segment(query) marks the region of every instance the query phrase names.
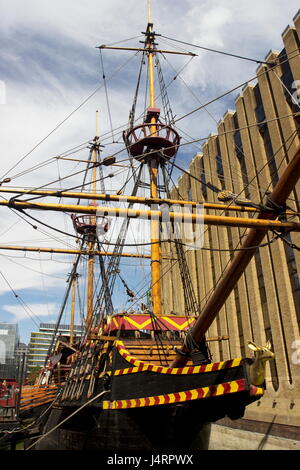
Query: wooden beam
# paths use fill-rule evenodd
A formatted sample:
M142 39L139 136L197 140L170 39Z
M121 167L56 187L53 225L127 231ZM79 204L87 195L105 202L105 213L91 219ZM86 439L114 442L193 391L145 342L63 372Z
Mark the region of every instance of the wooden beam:
M90 206L43 203L36 203L17 201L0 200L0 206L8 207L16 209L30 209L48 211L55 211L76 213L89 215L94 214L100 217L106 216L111 217L134 218L134 219L155 220L165 221L166 213L159 210L141 210L117 208L98 206ZM203 215L180 212L168 212L169 221L198 224L224 226L231 226L249 228L255 228L263 231L268 230L291 231L300 231L300 224L293 222L284 222L272 220L278 216L273 212L269 212L270 217L266 218L260 218L256 219L209 215Z
M49 253L62 254L78 254L87 255L90 253L86 250L67 249L49 248L36 247L16 246L0 245L0 250L20 251L29 252ZM152 255L142 254L128 253L116 254L112 252L109 252L94 250L92 255L110 256L108 257L115 256L119 256L129 258L141 258L150 259ZM170 257L166 259L171 259Z
M0 193L26 194L27 195L39 195L47 197L51 197L83 199L91 199L112 202L123 202L143 204L149 205L154 204L162 204L184 206L192 207L193 208L201 206L205 209L209 209L225 211L260 213L259 209L254 207L235 204L209 203L204 203L200 201L187 201L171 199L161 199L148 197L132 196L121 195L105 194L86 192L63 191L47 190L34 190L19 188L14 188L0 187ZM290 216L299 216L300 213L289 211L284 212Z

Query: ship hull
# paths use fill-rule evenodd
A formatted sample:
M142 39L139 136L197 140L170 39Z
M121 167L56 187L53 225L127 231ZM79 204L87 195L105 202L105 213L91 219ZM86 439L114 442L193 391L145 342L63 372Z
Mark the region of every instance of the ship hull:
M211 423L228 416L232 419L238 419L244 415L245 407L262 396L264 389L252 386L249 380L249 363L241 358L218 363L213 363L181 368L164 367L141 361L130 355L121 341L117 341L105 352L110 356L106 371L96 373L96 366L101 359L101 351L86 345L87 353L82 355L79 362L74 364L60 398L53 406L42 432L43 436L35 446L35 450L134 450L208 450Z
M208 422L202 423L195 415L195 408L187 405L125 410L102 410L93 406L82 414L78 414L54 431L47 435L49 431L75 411L75 409L67 407L53 409L44 431L45 437L35 446L35 450L85 450L118 451L185 450L207 450L209 446L210 430L211 426Z

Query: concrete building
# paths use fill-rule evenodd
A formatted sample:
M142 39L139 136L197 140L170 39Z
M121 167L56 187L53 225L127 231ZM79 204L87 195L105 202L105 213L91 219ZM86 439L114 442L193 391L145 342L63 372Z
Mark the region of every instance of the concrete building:
M38 332L32 332L28 349L27 370L27 374L34 368L38 366L42 367L44 364L50 347L53 341L54 336L56 329L56 325L49 323L41 323ZM60 325L58 329L55 337L62 335L70 336L70 325ZM82 329L82 325L74 325L74 332L75 338L81 335Z
M253 356L246 343L250 340L262 346L270 339L276 359L267 365L267 390L263 398L248 408L243 419L237 421L223 420L214 427L215 438L222 436L224 448L258 448L264 438L276 437L289 448L300 448L300 336L299 332L300 314L300 250L300 233L286 234L286 242L279 240L260 248L209 330L208 336L229 335L229 340L209 344L215 362L233 357ZM294 18L294 26L288 26L282 34L283 48L280 52L270 51L266 57L266 62L275 62L277 66L260 65L257 70L257 81L246 85L236 100L234 110L229 110L218 124L217 134L210 136L203 146L202 153L197 154L189 165L190 174L196 176L202 183L196 181L185 173L172 191L172 199L184 198L202 202L220 202L214 189L226 190L257 203L266 203L266 193L272 190L286 166L299 147L300 141L300 11ZM197 299L202 309L234 252L217 250L233 250L239 247L246 229L211 226L205 226L204 247L212 248L216 251L200 250L187 251L187 258ZM165 311L184 312L184 298L181 286L178 264L170 269L170 263L163 259L163 290ZM300 212L300 184L298 184L287 203L290 209ZM259 433L258 439L250 442L248 434L243 441L234 440L234 436L246 431ZM206 214L223 215L220 211L208 210ZM271 241L275 234L269 233L264 242ZM241 217L254 217L249 213L235 214ZM299 216L290 219L299 222ZM168 245L167 251L175 250Z
M17 373L16 350L19 343L19 335L18 328L17 324L0 323L0 379L14 379L17 377Z
M16 359L17 367L17 379L18 383L20 383L24 381L26 374L27 367L28 353L28 349L29 351L28 345L27 345L23 343L19 343L16 349L15 355Z

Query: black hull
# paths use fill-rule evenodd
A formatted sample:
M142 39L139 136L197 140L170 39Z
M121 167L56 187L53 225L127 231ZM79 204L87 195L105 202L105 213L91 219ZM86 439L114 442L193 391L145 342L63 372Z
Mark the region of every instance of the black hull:
M45 416L44 423L48 416L46 412L50 405L50 403L47 403L42 405L29 408L29 409L23 411L21 410L19 414L20 421L23 422L30 420L34 421L42 418L42 417L45 412Z
M245 407L263 395L263 390L250 384L248 376L249 363L241 358L223 362L175 369L167 367L155 366L150 363L138 361L127 352L120 340L115 346L111 346L110 361L106 372L96 372L94 359L100 351L87 349L87 353L80 358L78 364L74 364L59 400L49 412L48 419L42 431L43 436L35 446L35 450L89 450L114 451L191 450L208 450L211 423L228 416L232 419L238 419L244 415ZM84 358L90 362L89 367L85 366L86 373L80 365Z
M208 450L211 423L202 423L197 415L196 404L188 405L171 405L167 407L160 407L124 410L102 410L96 407L92 407L76 415L59 428L54 431L44 438L35 446L34 450L81 450L120 451L181 450ZM45 434L68 416L76 410L73 408L64 407L53 409L44 430Z

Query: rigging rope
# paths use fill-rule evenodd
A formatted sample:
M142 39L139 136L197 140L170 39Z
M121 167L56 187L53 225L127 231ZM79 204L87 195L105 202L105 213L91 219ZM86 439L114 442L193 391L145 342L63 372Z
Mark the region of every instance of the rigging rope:
M74 114L88 102L88 101L105 85L101 84L83 101L70 113L53 129L41 140L28 152L15 163L0 179L2 179L15 168L23 161L37 148L49 137L58 129ZM124 67L137 55L135 54L131 57L114 72L109 78L110 81L123 67Z
M199 315L200 311L200 308L197 301L187 262L183 248L183 244L178 242L176 238L174 240L177 256L179 262L179 266L184 295L185 303L185 310L188 317L191 315ZM162 168L163 176L166 187L166 193L168 198L172 197L171 196L170 191L168 185L167 175L165 170L165 166L163 164ZM172 228L172 232L175 236L175 224L173 221L171 225Z
M99 48L100 55L100 59L102 70L102 75L105 92L106 98L107 107L109 118L113 143L115 142L114 134L113 129L111 112L109 100L108 95L108 91L107 86L105 73L104 69L104 65L103 61L102 52L101 48Z
M105 394L109 392L109 390L105 391L103 391L91 399L86 402L67 417L66 418L40 437L32 444L25 449L29 450L33 447L39 442L46 437L51 434L51 433L62 425L88 405Z
M37 327L38 328L39 328L39 324L35 321L34 317L36 317L42 324L42 321L31 309L24 301L20 296L21 295L17 294L10 284L9 282L2 272L1 270L0 273L0 274L12 292L14 296L18 301L26 313L35 324ZM27 311L28 308L32 314L32 315Z
M163 35L159 35L163 38L168 39L172 41L187 45L204 50L211 52L219 53L220 54L237 58L253 62L260 64L263 64L272 66L275 64L272 62L268 62L255 59L243 56L230 53L213 49L202 46L197 45L183 41L172 38Z
M95 310L101 312L103 311L103 304L106 287L108 287L111 295L112 295L113 290L121 257L127 232L130 221L130 219L125 219L122 224L118 237L115 243L110 243L115 246L113 251L114 255L110 260L106 272L106 278L108 279L109 285L107 286L102 285L99 293L97 299ZM135 196L137 192L139 185L140 178L143 166L143 163L141 163L139 168L139 172L131 195ZM102 241L101 244L106 244L110 242ZM132 202L128 207L132 207Z
M61 320L63 314L66 306L67 302L72 286L72 282L71 282L73 278L77 273L77 269L79 262L81 258L81 253L79 253L75 258L71 272L68 279L68 285L66 289L65 295L61 306L55 327L52 337L52 340L50 344L48 349L47 356L46 355L44 366L46 366L48 360L50 355L51 355L58 330ZM80 252L82 250L84 241L82 240L80 248Z
M144 63L144 57L145 53L143 53L141 61L140 66L136 88L134 96L133 103L129 116L129 122L128 129L130 130L133 128L135 120L135 112L136 108L137 100L138 95L140 86L142 71Z
M264 75L269 73L269 71L273 68L269 68L249 79L241 84L240 84L228 91L211 100L203 105L198 107L175 120L175 123L185 118L209 105L239 89L250 83L251 81L256 80L260 77ZM300 55L300 52L299 52L292 57L286 60L285 62L289 62ZM283 64L284 62L280 63Z
M230 90L214 99L184 115L179 118L177 118L175 122L177 122L207 106L220 99L224 97L242 87L248 84L250 81L255 80L261 76L267 74L272 68L267 69L262 72ZM39 145L48 137L46 137L38 144L27 154L18 162L6 173L2 177L2 179L15 167L24 159ZM284 61L280 62L282 66L284 63L292 60L299 55L299 50L292 51L298 53L291 57L288 57L292 55L292 52L286 55L288 58ZM189 143L204 141L202 140L207 140L208 137L200 139L196 139ZM62 123L56 127L51 133L53 133ZM114 156L124 150L122 148L121 151L115 153ZM97 90L89 97L93 96ZM73 113L80 108L78 107ZM115 75L113 74L110 79ZM125 126L119 126L122 128ZM265 122L270 122L269 120ZM83 103L80 107L84 104ZM237 129L240 130L242 129Z

